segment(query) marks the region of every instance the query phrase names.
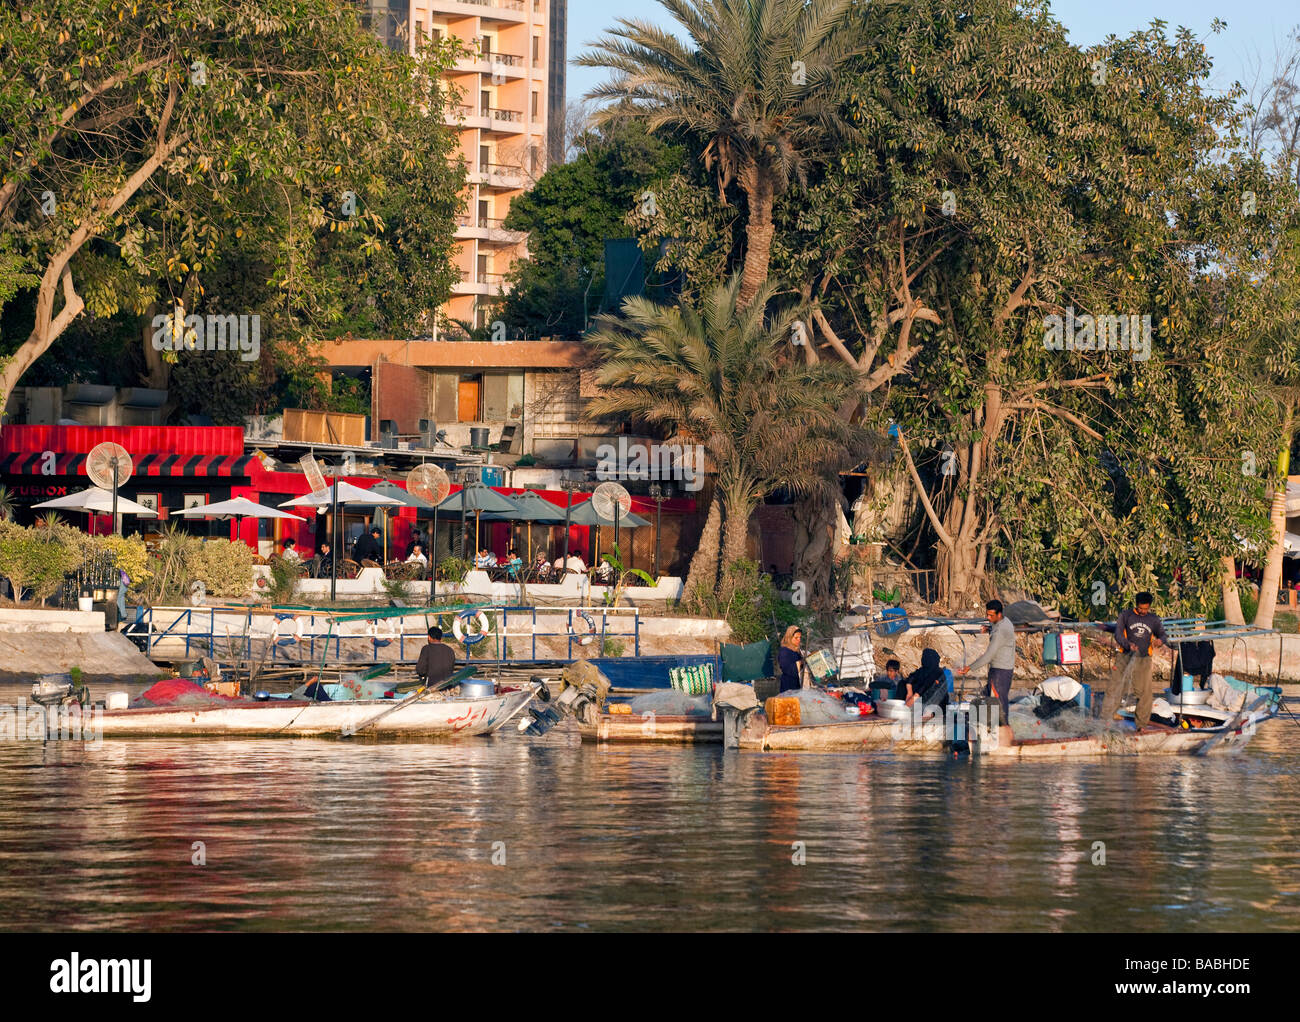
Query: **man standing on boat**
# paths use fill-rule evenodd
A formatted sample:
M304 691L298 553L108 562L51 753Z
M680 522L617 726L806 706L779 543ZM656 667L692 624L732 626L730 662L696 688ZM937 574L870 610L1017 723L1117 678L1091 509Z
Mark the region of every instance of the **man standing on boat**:
M989 644L985 652L971 664L958 669L958 674L964 676L972 669L988 665L987 676L988 680L982 695L996 697L1000 705L999 744L1012 745L1014 738L1009 722L1009 696L1012 682L1016 653L1014 624L1004 616L1001 600L993 599L986 603L986 627L990 632Z
M422 686L435 685L451 676L455 670L455 654L451 647L442 642L443 631L437 626L431 626L428 630L428 641L421 651L416 666L416 675Z
M1149 725L1153 701L1152 652L1159 647L1168 648L1163 641L1166 637L1161 619L1150 610L1154 598L1150 592L1139 592L1134 599L1134 608L1121 611L1116 622L1115 638L1120 650L1117 656L1108 687L1119 700L1123 696L1123 676L1131 666L1134 691L1137 699L1135 722L1139 731Z

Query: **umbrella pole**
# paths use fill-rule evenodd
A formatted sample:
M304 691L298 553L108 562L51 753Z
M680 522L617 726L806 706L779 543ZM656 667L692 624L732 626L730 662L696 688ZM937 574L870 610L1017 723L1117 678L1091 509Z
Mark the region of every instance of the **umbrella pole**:
M465 547L467 536L466 507L466 487L462 484L461 497L461 505L460 554L461 560L465 560Z
M330 597L332 603L336 601L337 570L340 552L338 548L338 476L336 478L331 497L332 511L330 528L331 538L331 578Z
M430 560L430 582L429 605L433 604L436 594L437 552L437 538L438 508L435 504L429 556Z
M569 551L569 538L572 504L572 491L566 490L566 510L563 545L563 549L562 572L567 570L567 563Z
M620 534L619 523L621 507L620 502L615 501L614 512L615 534L615 541L614 552L617 559L623 557L619 546Z
M117 517L118 495L117 464L117 459L113 459L113 466L112 512L112 529L115 536L120 534Z

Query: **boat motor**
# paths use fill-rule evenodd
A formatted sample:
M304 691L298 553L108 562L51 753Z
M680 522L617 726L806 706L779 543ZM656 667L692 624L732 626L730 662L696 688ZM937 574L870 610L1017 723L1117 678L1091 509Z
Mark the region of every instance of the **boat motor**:
M519 730L530 735L543 735L557 724L566 713L585 723L593 723L604 703L611 686L608 679L592 662L580 660L568 665L561 674L562 689L551 705L541 708L529 707L529 719L520 720Z
M89 703L89 690L84 686L78 691L71 680L66 681L58 676L40 678L31 688L31 700L45 709L46 736L57 735L59 730L59 708L76 703L80 706Z
M760 704L751 685L734 682L721 682L715 689L713 706L714 720L720 709L723 719L723 743L725 749L738 749L740 745L740 737L751 717L759 710Z

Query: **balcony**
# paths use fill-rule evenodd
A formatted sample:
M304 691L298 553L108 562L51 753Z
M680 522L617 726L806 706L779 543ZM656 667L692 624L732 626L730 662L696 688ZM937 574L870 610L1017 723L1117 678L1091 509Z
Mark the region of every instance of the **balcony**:
M502 219L483 217L474 217L466 214L456 217L457 230L455 235L457 239L478 239L491 245L504 246L516 245L526 239L526 232L504 229Z
M469 16L477 16L485 20L518 23L524 22L527 17L525 0L442 0L438 8L441 13L459 13Z
M522 167L515 165L504 165L480 162L476 165L473 160L464 160L469 182L492 189L509 190L518 190L527 186L527 178Z
M495 52L484 52L480 52L459 58L454 65L456 72L488 75L499 79L523 79L527 73L524 56Z
M465 270L459 270L460 282L453 285L452 290L455 295L470 295L499 296L502 292L504 277L504 273L478 272L471 276L470 272Z

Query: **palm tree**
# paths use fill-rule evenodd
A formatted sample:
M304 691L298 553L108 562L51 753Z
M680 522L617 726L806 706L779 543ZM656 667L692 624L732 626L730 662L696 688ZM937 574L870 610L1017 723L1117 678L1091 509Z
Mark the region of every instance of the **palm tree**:
M689 44L643 20L625 19L577 61L578 65L614 69L615 78L591 91L590 98L611 101L593 115L598 124L626 115L628 106L647 117L650 130L681 129L707 139L702 155L705 168L715 173L721 202L730 183L737 183L747 199L746 245L739 305L743 308L753 301L766 279L773 233L773 203L796 180L805 185L808 165L824 152L829 138L851 130L839 112L833 89L834 72L867 46L861 34L846 25L855 7L853 0L659 0L689 35Z
M785 488L797 496L838 493L837 472L863 457L868 437L860 427L846 422L837 412L855 386L853 370L839 363L804 364L785 357L795 311L787 309L768 317L767 306L775 288L766 283L747 307L739 306L740 276L705 293L698 307L687 302L670 308L638 297L625 301L621 316L603 314L588 339L603 360L598 379L602 395L591 402L587 413L595 418L612 416L639 421L668 435L676 433L705 446L717 470L717 490L687 582L691 591L717 591L720 523L722 572L746 555L749 522L758 504L776 489Z

